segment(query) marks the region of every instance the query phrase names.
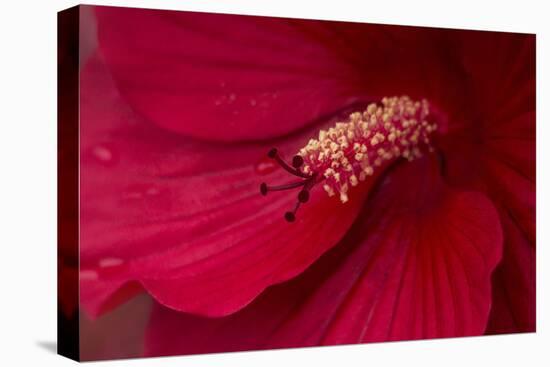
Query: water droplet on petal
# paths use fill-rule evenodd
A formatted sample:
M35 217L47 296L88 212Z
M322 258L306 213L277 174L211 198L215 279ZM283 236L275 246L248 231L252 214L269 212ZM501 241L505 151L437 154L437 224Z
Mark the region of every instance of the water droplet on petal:
M123 260L119 258L110 257L108 258L104 258L99 261L98 266L104 268L117 266L123 264Z
M96 271L92 270L81 270L79 276L81 281L82 280L97 280L98 278L98 274Z
M104 146L100 145L93 148L93 155L99 160L103 162L109 162L113 159L113 155L111 151L107 148Z
M260 175L266 175L271 173L278 169L279 167L276 162L272 159L266 156L265 156L257 163L256 163L254 168L256 173Z
M83 158L91 163L95 164L99 164L105 166L113 166L118 163L118 157L116 149L114 149L109 142L94 145L86 149L85 153Z

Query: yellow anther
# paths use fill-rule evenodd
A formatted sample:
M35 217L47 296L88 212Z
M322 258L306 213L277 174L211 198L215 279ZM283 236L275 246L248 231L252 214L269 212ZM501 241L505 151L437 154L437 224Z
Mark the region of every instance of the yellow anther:
M318 140L312 139L308 142L307 146L299 150L299 154L305 159L304 164L301 169L305 173L319 173L324 181L323 187L330 197L338 193L343 202L348 200L348 187L356 186L361 181L374 174L375 167L382 166L383 162L401 156L410 160L421 156L422 150L431 150L429 134L437 128L436 124L430 123L425 119L429 114L429 105L426 100L414 101L405 95L401 97L384 97L379 105L372 103L362 112L355 112L350 114L346 122L340 121L327 130L320 130Z
M346 203L349 199L348 195L346 193L342 192L340 194L340 199L342 203Z

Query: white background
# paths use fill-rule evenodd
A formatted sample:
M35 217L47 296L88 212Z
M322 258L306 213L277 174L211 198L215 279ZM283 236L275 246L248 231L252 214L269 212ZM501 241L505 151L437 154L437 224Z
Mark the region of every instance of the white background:
M0 9L0 290L0 366L26 366L70 365L75 363L54 354L56 335L56 12L77 3L71 1L51 0L34 2L13 0L3 2ZM537 241L538 297L537 334L391 343L269 352L255 352L108 362L101 365L132 366L208 366L217 365L247 367L297 365L336 366L396 365L449 366L481 365L502 366L548 366L550 358L549 305L548 210L548 172L543 166L548 164L549 129L548 125L550 96L548 92L550 66L548 12L544 7L545 1L515 1L507 5L504 1L456 1L451 4L441 1L350 1L338 0L327 2L300 0L256 1L251 0L213 1L136 1L97 1L96 4L162 8L339 20L527 32L537 34Z

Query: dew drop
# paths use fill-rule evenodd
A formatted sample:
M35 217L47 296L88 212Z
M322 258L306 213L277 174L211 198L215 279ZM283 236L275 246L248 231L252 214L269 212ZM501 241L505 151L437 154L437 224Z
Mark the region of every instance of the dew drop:
M269 174L273 172L279 168L279 165L272 159L266 156L265 156L257 163L256 164L254 168L256 173L260 175L265 175Z
M104 146L101 145L94 147L92 152L95 157L99 160L103 162L109 162L113 159L113 155L111 151L107 148Z
M98 278L98 274L96 271L92 270L81 270L79 276L81 281L82 280L97 280Z
M119 258L103 258L98 262L99 267L104 268L119 266L119 265L123 264L123 260Z

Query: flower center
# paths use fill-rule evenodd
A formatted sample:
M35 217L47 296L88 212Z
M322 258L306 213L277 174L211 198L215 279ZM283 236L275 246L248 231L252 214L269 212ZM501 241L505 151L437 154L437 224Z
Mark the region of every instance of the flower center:
M438 127L430 117L430 106L426 100L414 101L407 96L383 98L381 102L369 104L365 111L351 113L347 122L339 122L327 130L321 130L317 139L312 139L293 158L291 165L287 164L279 155L275 148L269 151L268 156L273 159L284 169L299 179L281 186L269 186L265 183L261 184L260 191L263 196L272 191L279 191L300 188L297 198L297 202L293 210L285 213L285 220L293 222L300 204L308 202L310 190L317 184L322 182L324 189L330 197L338 194L342 204L349 200L348 194L349 188L373 175L376 169L389 161L402 157L410 161L421 156L426 151L433 151L430 141L430 136Z

